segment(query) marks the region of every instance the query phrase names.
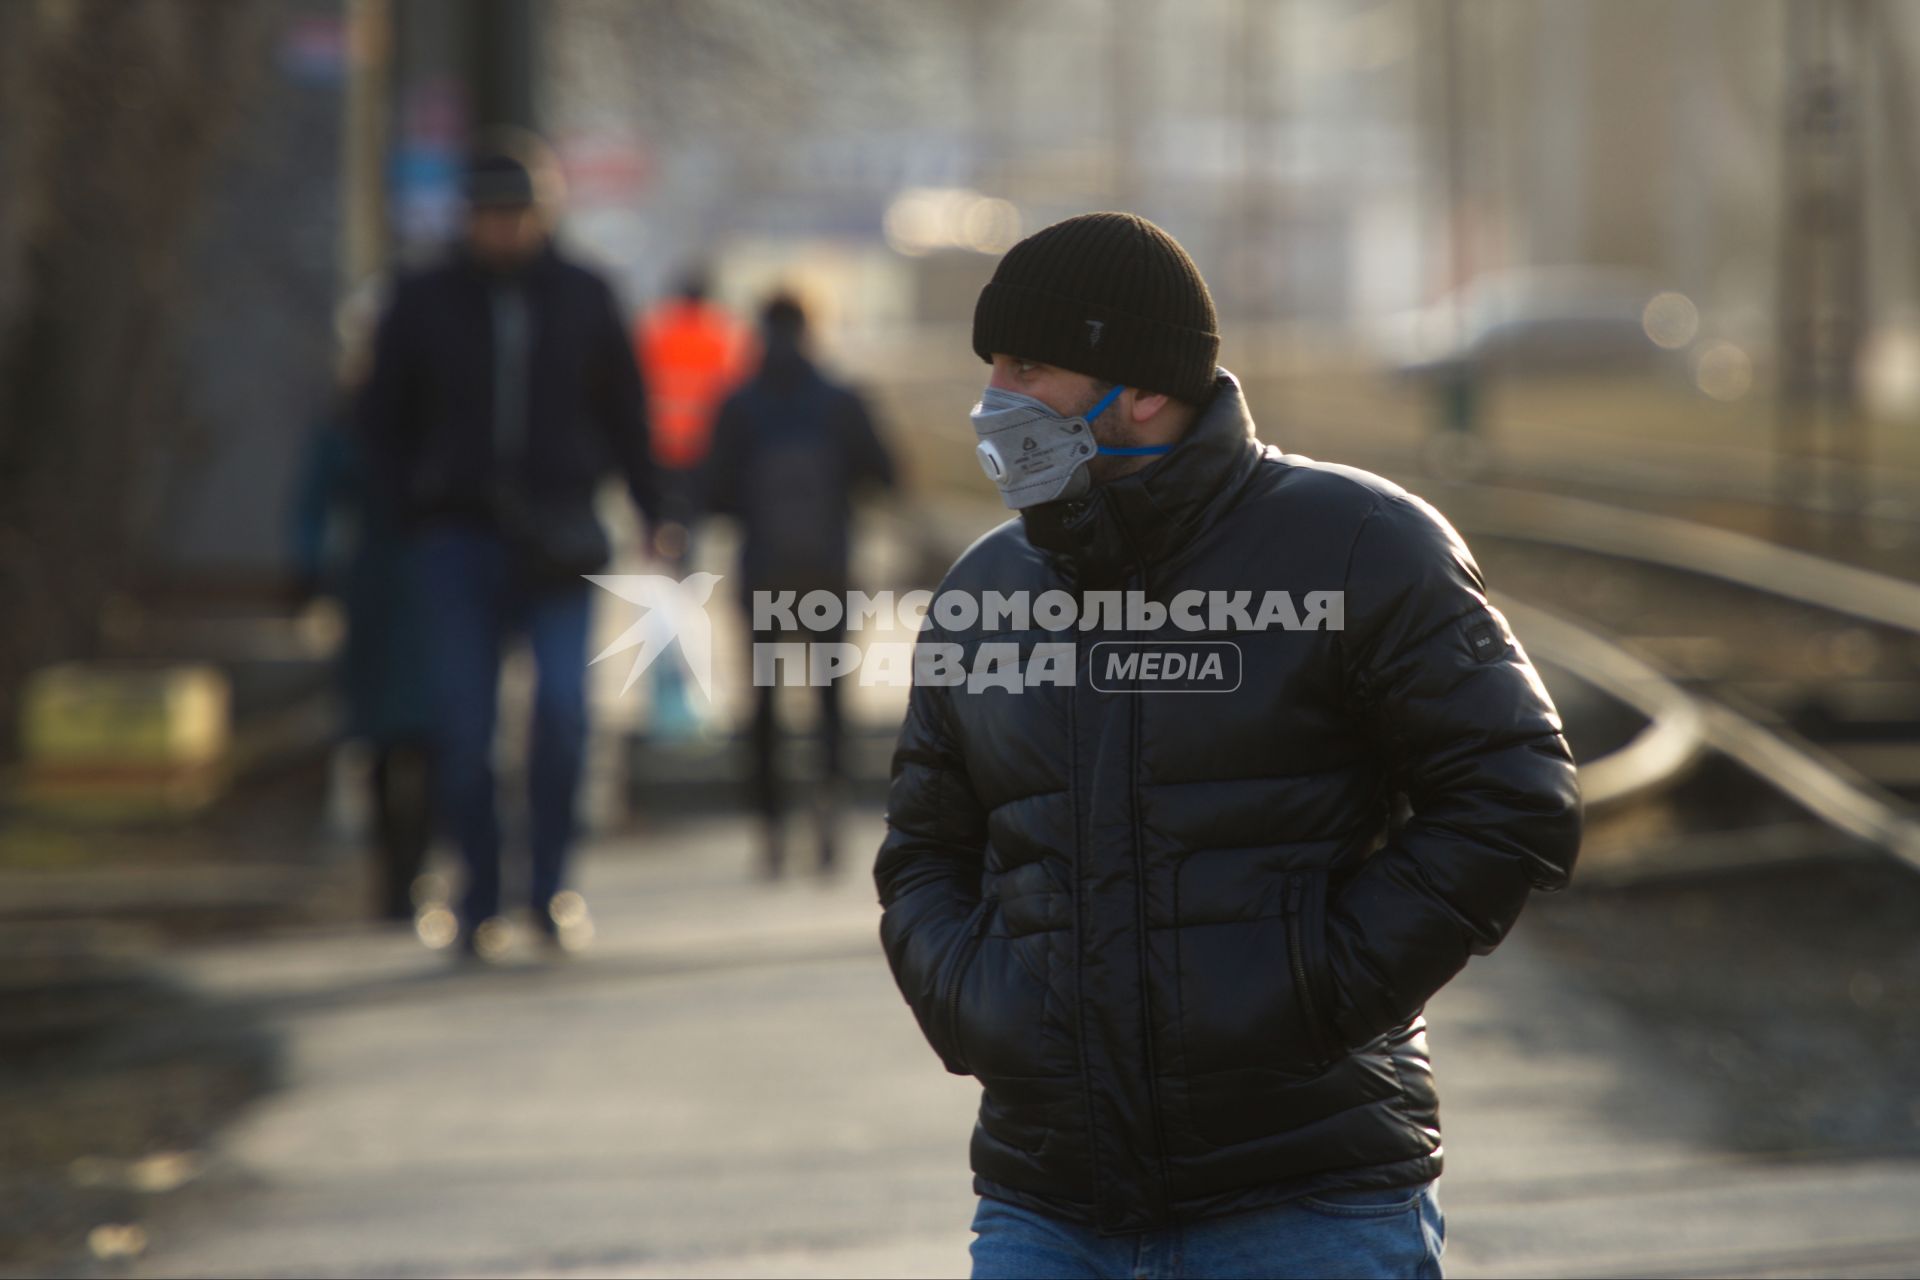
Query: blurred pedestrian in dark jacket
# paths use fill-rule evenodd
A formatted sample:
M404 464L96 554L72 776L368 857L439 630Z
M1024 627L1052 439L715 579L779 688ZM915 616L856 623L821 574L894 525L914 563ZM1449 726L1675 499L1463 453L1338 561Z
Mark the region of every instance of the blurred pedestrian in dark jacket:
M432 833L430 785L432 715L426 685L430 662L423 611L404 570L403 545L388 511L371 501L364 457L351 427L349 398L364 380L372 319L370 295L355 295L341 305L336 325L340 342L340 398L313 426L294 498L292 537L296 592L302 604L320 594L338 598L347 624L337 669L345 713L344 736L366 745L370 755L371 810L379 870L375 911L387 919L410 920L413 914L412 886L422 868Z
M647 525L655 512L644 390L614 293L599 276L559 255L550 239L558 169L530 138L480 154L469 164L467 237L445 263L401 282L380 330L361 414L378 494L413 537L413 561L431 620L442 817L465 857L469 877L459 911L462 951L487 955L502 942L499 831L491 758L500 665L507 640L522 633L531 646L538 673L529 759L531 896L537 928L562 946L585 933L568 927L585 919L578 895L562 892L587 732L585 677L591 586L580 576L603 568L611 551L593 506L597 486L609 469L619 469Z
M768 301L762 316L763 354L756 374L723 404L716 421L703 484L706 511L734 517L742 531L738 585L751 618L753 592L825 591L844 597L848 582L853 494L862 484L892 487L895 468L864 402L854 391L823 376L807 356L805 313L796 299L783 293ZM752 796L763 820L762 870L771 878L783 871L785 792L778 761L780 733L774 685L759 681L751 737ZM834 864L842 717L837 684L827 681L818 686L822 779L815 796L819 869L826 874ZM754 629L755 644L795 641L836 643L844 628L792 631L776 624Z

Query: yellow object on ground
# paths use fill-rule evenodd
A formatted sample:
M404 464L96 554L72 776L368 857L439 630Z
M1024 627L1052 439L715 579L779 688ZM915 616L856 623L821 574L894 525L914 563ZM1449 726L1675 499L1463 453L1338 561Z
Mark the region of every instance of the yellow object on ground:
M65 662L36 672L28 681L23 702L21 732L23 763L21 800L34 808L54 808L73 816L111 818L161 815L199 808L218 794L224 782L230 739L230 691L226 676L211 666L185 665L154 668L110 667Z

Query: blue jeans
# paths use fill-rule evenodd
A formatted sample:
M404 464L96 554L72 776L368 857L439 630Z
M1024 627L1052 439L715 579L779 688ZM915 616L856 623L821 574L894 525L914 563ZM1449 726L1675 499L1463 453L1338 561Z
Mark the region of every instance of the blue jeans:
M971 1247L974 1280L1103 1280L1209 1280L1216 1277L1292 1277L1439 1278L1445 1227L1433 1184L1379 1191L1334 1191L1274 1207L1214 1218L1160 1231L1103 1237L1094 1228L1066 1222L990 1198L981 1198L973 1223L976 1238Z
M567 855L575 835L575 808L588 728L585 685L592 588L583 580L551 584L532 584L515 571L509 549L497 536L478 528L447 526L423 532L415 548L415 564L430 629L439 802L443 825L460 848L468 874L458 916L467 931L501 910L500 830L492 759L501 664L507 642L518 633L527 636L537 672L528 763L532 904L543 908L562 887Z

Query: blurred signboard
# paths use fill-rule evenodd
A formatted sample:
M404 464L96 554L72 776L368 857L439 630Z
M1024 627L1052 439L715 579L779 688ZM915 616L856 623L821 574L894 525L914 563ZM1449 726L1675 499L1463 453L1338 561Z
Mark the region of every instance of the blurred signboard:
M230 691L226 678L213 667L192 665L152 668L105 667L65 662L42 669L30 677L24 692L21 732L24 769L21 799L34 808L55 808L76 816L123 817L132 814L179 812L199 808L217 795L224 781L230 736Z

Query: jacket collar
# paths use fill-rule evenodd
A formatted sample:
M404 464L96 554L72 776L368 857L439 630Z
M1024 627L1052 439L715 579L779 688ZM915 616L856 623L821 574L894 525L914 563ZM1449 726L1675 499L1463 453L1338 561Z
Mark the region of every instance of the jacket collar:
M487 283L498 281L517 281L527 283L539 283L549 276L560 261L558 250L552 237L548 236L542 242L540 248L518 268L509 272L498 272L481 263L464 241L456 241L451 248L451 260L472 279Z
M1222 368L1216 370L1214 396L1173 450L1146 468L1097 486L1087 498L1075 502L1042 504L1022 513L1027 535L1033 546L1068 558L1083 580L1105 580L1170 558L1213 522L1230 506L1262 453L1238 379Z
M764 342L760 363L756 372L756 379L764 385L785 389L813 382L819 378L816 369L799 344L789 339L766 338Z

